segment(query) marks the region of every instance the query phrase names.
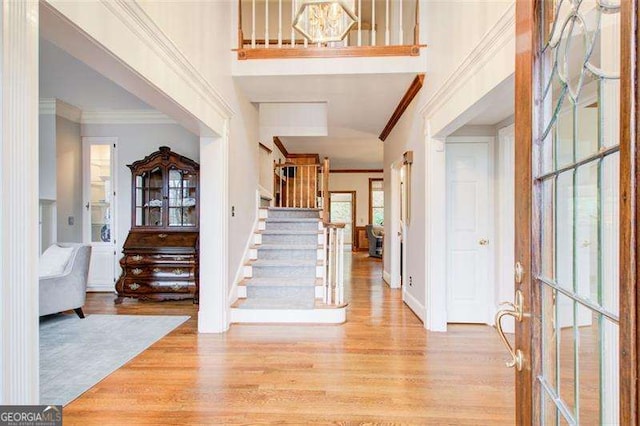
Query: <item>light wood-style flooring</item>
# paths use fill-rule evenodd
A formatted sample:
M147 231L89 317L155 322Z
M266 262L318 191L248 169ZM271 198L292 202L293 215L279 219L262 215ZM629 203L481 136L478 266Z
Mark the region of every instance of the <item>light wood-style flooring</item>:
M233 325L227 334L197 335L196 310L190 301L156 303L128 301L116 306L111 294L90 294L85 309L86 313L193 315L191 319L64 408L65 424L87 425L92 424L260 424L277 423L300 424L370 424L387 423L455 425L511 425L514 421L513 371L503 367L507 356L494 330L488 326L452 325L447 333L427 333L420 321L403 302L400 290L392 290L381 280L381 262L356 253L345 264L350 301L347 324L337 326L261 325Z

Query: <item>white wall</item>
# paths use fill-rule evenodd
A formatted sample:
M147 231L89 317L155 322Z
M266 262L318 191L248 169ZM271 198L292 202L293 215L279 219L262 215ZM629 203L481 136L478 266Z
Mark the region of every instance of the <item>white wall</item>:
M57 173L56 179L57 183L57 238L59 242L82 242L83 218L82 177L82 145L80 124L71 121L61 117L56 116L56 151ZM69 224L69 217L73 217L73 225Z
M195 161L199 161L199 138L178 125L169 124L82 124L81 129L82 137L118 137L116 176L117 181L115 222L117 231L116 238L117 257L120 258L123 244L131 227L131 173L127 165L141 159L155 151L161 146L168 146L174 151Z
M417 302L412 308L420 318L424 318L426 290L425 243L426 222L425 217L425 184L426 180L425 149L422 120L418 119L417 104L415 100L407 109L399 122L384 144L385 217L384 221L385 235L392 235L390 217L392 200L390 192L391 172L391 166L401 160L404 152L413 150L414 156L414 161L411 168L411 198L410 202L411 220L406 229L404 240L404 245L406 249L406 264L405 277L410 278L411 284L405 283L403 289L410 297ZM384 257L383 261L385 276L390 274L391 261L390 256L391 249L390 238L384 238Z
M427 1L423 8L426 19L426 35L428 66L424 70L428 77L422 90L406 111L384 144L384 174L386 182L390 182L391 164L399 159L404 151L414 150L411 212L412 220L406 240L407 252L406 267L408 275L413 275L413 288L404 288L414 300L413 306L425 307L425 326L433 330L446 331L446 300L444 251L440 246L444 240L444 152L443 139L470 119L464 117L480 99L514 73L514 43L515 37L512 0L475 0L471 1ZM389 185L385 185L385 228L388 233L389 216ZM390 272L389 243L388 238L385 242L384 272Z
M356 191L356 226L366 226L369 222L369 178L383 178L383 173L329 173L329 191Z
M56 200L56 194L56 116L53 113L49 114L39 114L39 199Z
M231 76L231 61L235 54L231 49L235 47L237 25L230 17L236 13L237 2L207 2L197 1L163 2L145 0L140 2L144 9L155 22L166 33L200 73L215 87L235 112L230 122L229 136L230 140L229 153L229 205L235 207L235 216L229 218L229 242L228 255L230 278L234 278L236 270L241 266L247 242L252 232L257 212L256 197L259 176L258 143L258 111L237 87ZM265 145L270 146L272 141L262 141Z

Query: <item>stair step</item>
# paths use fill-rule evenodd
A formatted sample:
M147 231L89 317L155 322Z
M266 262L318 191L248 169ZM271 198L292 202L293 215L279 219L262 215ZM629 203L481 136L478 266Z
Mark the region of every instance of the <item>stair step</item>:
M316 223L320 221L320 219L318 218L306 218L286 217L278 217L274 218L270 218L262 219L267 223L271 222L276 223Z
M323 248L321 245L305 244L262 244L260 245L255 245L250 248L260 250L315 250Z
M271 260L263 260L260 259L251 261L246 264L255 267L288 267L321 266L322 262L314 259L312 260L307 260L289 259L281 260L277 259Z
M301 208L281 207L270 207L266 208L262 208L272 211L310 211L319 212L323 210L320 208Z
M317 235L322 233L322 231L314 230L286 230L277 229L273 230L263 230L257 231L257 233L267 235Z
M253 278L248 278L241 281L238 285L243 286L255 286L278 287L293 287L316 286L322 286L323 282L322 279L305 277L255 277Z
M237 309L262 309L269 310L273 309L292 310L296 310L300 309L307 310L332 310L343 309L347 307L349 303L344 303L340 305L328 305L321 301L316 301L312 307L305 308L297 307L289 307L284 305L296 305L293 303L290 304L276 299L275 300L263 299L259 300L239 299L230 307Z

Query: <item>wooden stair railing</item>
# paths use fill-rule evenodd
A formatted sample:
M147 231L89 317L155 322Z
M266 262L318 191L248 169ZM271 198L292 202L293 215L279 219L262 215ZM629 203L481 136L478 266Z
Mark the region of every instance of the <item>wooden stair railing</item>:
M407 0L387 1L380 7L375 0L351 0L349 6L356 15L357 22L344 40L338 42L320 43L312 43L293 30L293 21L297 12L295 8L296 2L286 2L282 0L259 2L259 0L238 0L238 38L236 51L239 60L253 59L347 57L402 56L420 56L420 48L426 46L420 44L420 0L415 1L415 7ZM258 28L263 28L264 32L258 33Z
M324 244L323 268L324 303L329 305L343 306L345 304L344 287L344 223L331 223L323 222L324 231L323 246Z
M327 221L329 217L329 191L328 187L329 171L329 161L326 157L321 164L298 164L290 162L284 162L274 163L274 183L275 207L290 208L309 208L322 209L322 216L323 220Z

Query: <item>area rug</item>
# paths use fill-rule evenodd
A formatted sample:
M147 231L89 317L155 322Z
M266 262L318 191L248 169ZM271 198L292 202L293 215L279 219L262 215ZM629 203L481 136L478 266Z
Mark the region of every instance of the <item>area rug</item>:
M74 315L58 315L53 317L42 318L40 324L40 404L57 405L66 405L133 358L188 319L188 316L101 315L89 315L83 320Z

